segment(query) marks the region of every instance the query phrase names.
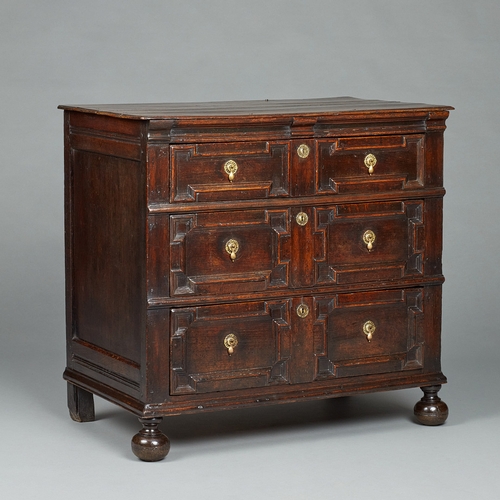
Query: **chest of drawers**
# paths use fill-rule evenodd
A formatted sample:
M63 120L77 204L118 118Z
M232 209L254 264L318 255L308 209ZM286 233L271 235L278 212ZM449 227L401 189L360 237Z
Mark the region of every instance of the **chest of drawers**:
M449 410L436 394L445 381L440 364L442 214L443 182L443 134L450 107L344 98L329 99L142 105L61 106L65 111L65 202L67 353L68 406L74 421L94 420L94 393L138 415L143 427L132 440L133 452L144 461L161 460L169 451L169 440L157 427L163 417L174 414L198 412L421 386L425 394L413 409L419 422L433 426L445 422Z

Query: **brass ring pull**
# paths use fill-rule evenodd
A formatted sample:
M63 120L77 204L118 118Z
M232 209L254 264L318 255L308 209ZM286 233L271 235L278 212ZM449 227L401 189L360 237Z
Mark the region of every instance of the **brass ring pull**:
M299 212L296 216L296 221L300 226L304 226L307 224L308 220L308 215L304 212Z
M363 235L363 240L367 247L367 250L370 251L373 249L373 244L376 240L376 236L374 232L370 230L367 230Z
M235 334L231 333L224 338L224 345L228 351L228 355L232 355L234 351L234 349L238 343L238 340Z
M225 247L226 252L230 255L231 260L234 262L236 258L236 255L239 249L239 245L238 241L234 239L231 239L226 242Z
M307 306L308 305L303 303L299 305L296 310L297 315L301 318L304 318L308 316L309 312L309 307Z
M237 163L233 160L228 160L224 165L224 170L228 176L229 181L232 182L238 169L238 167Z
M376 329L374 322L369 320L364 323L363 328L363 332L365 335L368 342L370 342Z
M307 158L310 152L310 147L305 144L301 144L297 149L297 153L300 158Z
M375 155L371 154L367 154L364 159L364 163L370 175L374 174L374 168L377 162Z

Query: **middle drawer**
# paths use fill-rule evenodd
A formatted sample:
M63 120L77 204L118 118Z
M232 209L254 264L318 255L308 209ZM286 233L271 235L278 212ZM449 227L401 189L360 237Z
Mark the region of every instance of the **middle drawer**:
M339 285L384 280L395 280L424 274L424 200L337 205L321 207L302 207L303 212L296 214L298 208L267 210L201 212L170 216L170 296L209 294L216 295L257 292L272 289L298 288L319 285Z

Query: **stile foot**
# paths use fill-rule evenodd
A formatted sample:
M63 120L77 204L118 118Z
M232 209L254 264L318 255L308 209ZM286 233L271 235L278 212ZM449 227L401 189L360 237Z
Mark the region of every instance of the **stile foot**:
M75 422L90 422L95 420L95 415L93 394L68 382L67 385L67 399L70 416Z

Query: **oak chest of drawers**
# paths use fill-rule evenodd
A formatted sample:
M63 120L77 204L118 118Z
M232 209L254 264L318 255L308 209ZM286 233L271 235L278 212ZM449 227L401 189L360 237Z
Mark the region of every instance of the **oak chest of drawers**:
M132 440L132 449L141 460L161 460L169 450L168 438L157 428L163 416L188 412L197 412L421 386L425 394L414 410L419 422L431 425L444 423L449 410L436 394L446 380L441 372L440 355L443 164L443 132L450 107L344 98L328 99L141 105L61 106L65 111L65 183L67 346L68 403L71 416L79 422L94 419L93 395L99 395L136 414L144 426Z

